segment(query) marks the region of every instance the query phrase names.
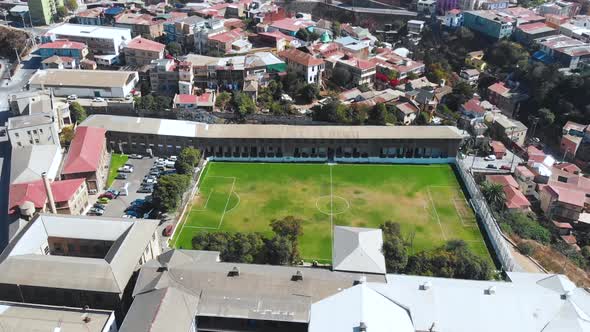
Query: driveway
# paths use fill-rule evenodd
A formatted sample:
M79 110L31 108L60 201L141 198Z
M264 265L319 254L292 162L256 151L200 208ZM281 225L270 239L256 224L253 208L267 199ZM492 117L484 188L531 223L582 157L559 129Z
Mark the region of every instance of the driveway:
M141 193L137 193L145 175L147 175L154 162L154 158L146 158L142 159L129 159L127 163L134 166L134 172L129 174L128 180L115 180L111 186L111 188L118 190L126 184L124 183L129 183L128 192L128 196L120 196L117 198L110 201L107 205L103 216L108 217L120 217L125 214L124 210L136 199L142 199L149 194Z

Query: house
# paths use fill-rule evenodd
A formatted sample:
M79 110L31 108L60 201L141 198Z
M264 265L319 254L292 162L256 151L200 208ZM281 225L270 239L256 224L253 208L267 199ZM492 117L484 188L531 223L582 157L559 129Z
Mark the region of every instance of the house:
M207 20L199 16L190 16L186 17L183 17L167 21L163 23L163 27L166 39L166 43L175 42L179 43L185 50L193 50L195 47L195 40L194 35L195 31L205 26Z
M77 69L79 66L76 59L71 57L59 56L55 55L46 59L41 62L41 69Z
M211 90L201 94L201 95L178 94L174 95L173 104L174 109L191 110L203 109L209 111L213 111L215 104L216 95L215 91Z
M101 26L106 24L107 22L105 18L104 13L105 7L95 7L75 13L76 23L84 25L90 25Z
M59 180L59 170L63 155L61 149L58 145L30 145L30 146L19 148L13 148L10 163L10 184L17 184L21 183L34 182L42 179L43 172L51 180Z
M558 31L555 29L542 22L535 22L537 23L522 24L517 27L514 32L514 37L517 42L527 45L531 45L537 39L558 34Z
M101 128L89 127L78 127L76 131L64 162L61 174L64 179L69 179L82 178L86 179L88 190L95 192L104 188L108 174L109 160L109 155L106 146L105 130Z
M401 122L405 125L409 125L414 122L419 112L419 110L415 103L409 102L402 102L395 105L397 111L396 114L400 122Z
M488 99L491 103L495 105L506 115L512 117L517 109L520 103L528 98L528 96L522 93L516 91L507 86L504 82L497 82L497 83L490 85L487 90L488 94Z
M295 49L288 49L278 54L286 63L289 69L300 74L305 78L305 82L309 84L320 84L325 66L324 60L315 57L302 51Z
M562 130L562 136L560 144L560 151L563 155L564 159L569 159L567 158L576 159L581 157L585 160L587 160L584 155L585 147L590 147L588 143L590 140L590 131L587 130L588 126L569 121L564 126Z
M465 64L470 67L474 68L480 71L484 71L487 66L487 64L483 59L484 55L484 51L474 51L468 53L465 59Z
M98 332L113 332L117 331L117 326L113 310L103 310L75 307L66 307L4 301L0 301L0 307L4 309L0 314L0 324L8 331L55 331L56 326L59 326L64 332L66 327L75 331Z
M25 115L9 118L6 124L9 139L12 147L24 147L32 145L55 145L60 146L58 121L54 116L48 113L37 113L39 114Z
M506 148L503 143L499 141L491 140L490 142L490 146L492 150L494 156L499 160L503 159L503 158L506 154Z
M535 191L536 185L534 181L535 176L526 166L522 165L518 165L515 169L514 175L518 184L518 187L524 195L529 196L534 195Z
M531 204L521 191L519 189L519 185L517 181L510 175L486 175L486 181L493 183L502 185L505 196L505 206L508 211L514 211L527 212L530 208Z
M408 20L406 26L409 34L412 35L417 35L421 34L425 24L425 21L417 20Z
M460 72L459 76L462 80L472 86L476 86L478 83L480 72L476 69L464 69Z
M568 162L561 162L563 163L555 164L553 167L566 172L569 173L576 175L580 175L582 174L582 170L576 165Z
M201 25L197 25L193 30L194 40L194 49L197 54L206 54L209 52L208 47L209 36L211 36L226 31L223 20L215 19L209 19Z
M86 44L81 42L77 42L66 40L56 40L51 42L40 44L38 50L39 54L43 60L53 56L69 57L79 60L77 61L84 59L88 54L88 48Z
M590 42L590 18L587 16L577 16L574 18L570 18L566 16L554 16L554 20L553 24L557 30L558 29L561 34L580 40L584 42Z
M294 37L300 29L307 29L312 32L315 25L315 22L311 20L303 18L284 18L274 21L268 25L268 32L279 31L287 35Z
M149 14L127 12L117 16L115 19L115 27L130 29L132 37L140 36L151 39L159 38L163 33L163 23L165 20Z
M526 149L526 153L525 155L527 159L528 160L539 163L543 163L545 160L547 156L543 151L532 145L528 145Z
M516 144L522 146L524 146L525 141L528 128L521 122L507 117L502 114L496 114L491 127L493 136L509 145Z
M135 270L147 261L160 255L160 248L158 232L158 221L146 219L139 223L120 218L73 216L50 214L39 214L10 242L2 254L0 266L0 299L6 301L82 308L86 307L115 311L117 321L121 322L128 308L129 300L125 296L125 289L132 286L133 275Z
M367 39L362 41L356 38L349 36L344 37L340 37L335 39L334 41L344 53L363 59L367 59L369 55L370 43Z
M77 42L85 44L94 55L118 55L120 49L124 43L131 40L131 31L125 28L121 28L101 26L94 26L66 23L49 30L42 38L44 42L54 41L60 39L65 39L71 42Z
M58 132L61 132L64 126L72 124L69 108L69 102L55 98L53 92L47 88L43 90L28 90L11 94L8 99L10 109L12 116L31 115L44 114L48 116L53 116L57 124Z
M565 68L574 69L581 67L585 64L590 62L590 45L584 42L565 35L556 35L538 39L535 41L540 47L540 52L548 58L547 62L556 62Z
M219 34L210 35L208 39L208 51L215 50L222 54L231 53L244 53L250 50L252 46L242 30L238 28L230 31L218 33Z
M284 50L289 46L294 46L294 48L301 46L298 43L296 38L285 34L277 30L272 32L259 32L256 37L256 42L262 45L268 45L269 47L276 48L277 52L280 52Z
M451 28L455 28L459 27L463 25L463 12L460 10L455 8L447 11L445 13L443 24L444 25Z
M32 202L37 212L51 212L59 214L80 215L89 207L88 192L84 179L80 179L61 180L48 182L53 201L50 200L46 186L43 179L31 182L11 184L9 190L9 213L19 213L24 217L31 217L27 213L26 209L22 209L26 202Z
M138 66L150 64L152 60L162 59L164 56L164 52L166 45L138 36L133 39L126 44L123 49L123 53L125 57L125 63L128 65Z
M150 83L152 92L165 95L172 96L177 93L186 94L192 94L194 76L192 63L189 61L182 61L165 58L167 59L152 60L150 67Z
M38 70L29 81L29 85L31 89L52 89L54 96L63 96L76 95L79 97L88 97L123 98L131 94L139 80L137 72L125 71L115 71L103 70L99 71L91 70L78 70L48 69L46 70Z
M378 49L376 55L368 60L372 62L377 66L376 70L378 74L376 78L379 80L390 82L392 77L398 81L405 79L409 76L419 77L425 72L425 66L423 62L404 57L394 52L387 49Z
M345 271L360 272L376 274L386 274L385 259L381 250L383 244L382 233L381 229L364 228L358 227L334 226L334 236L332 256L333 270L338 271Z
M513 33L514 23L510 18L500 16L492 11L481 11L465 11L463 14L463 25L470 29L495 39L502 39L508 37Z
M417 5L417 12L426 15L432 15L436 13L437 11L437 0L418 0Z
M479 2L479 9L484 10L495 10L504 9L509 7L510 1L504 0L482 0L480 1Z
M578 190L575 186L562 183L558 181L550 181L549 184L539 184L540 207L548 218L572 223L576 223L579 219L584 209L586 198L586 194L583 190Z
M467 101L467 102L460 106L460 110L461 114L469 119L483 119L486 114L490 113L493 115L498 113L501 111L497 107L489 102L484 100L477 96L474 96L473 98Z
M345 55L341 57L333 56L326 59L326 62L329 63L332 70L338 68L342 68L351 74L351 81L348 83L353 86L362 86L360 85L372 86L375 80L376 66L373 62L357 58L353 56ZM345 85L346 81L341 83Z
M539 11L540 15L547 15L549 14L570 17L573 17L579 14L581 7L579 3L563 1L558 0L558 1L551 2L542 4L539 6Z

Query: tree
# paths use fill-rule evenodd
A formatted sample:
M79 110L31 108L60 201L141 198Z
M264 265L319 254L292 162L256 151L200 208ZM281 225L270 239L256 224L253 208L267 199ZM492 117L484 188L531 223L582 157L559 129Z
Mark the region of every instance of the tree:
M179 154L175 163L175 168L178 174L191 174L193 170L197 165L199 161L201 156L201 152L197 149L189 147L185 147Z
M266 241L266 261L271 264L276 265L283 265L291 263L290 259L293 251L291 241L285 237L278 235L271 239Z
M302 225L303 221L293 216L288 216L281 219L275 219L271 221L270 225L274 233L278 236L286 238L291 242L291 253L289 258L291 262L297 261L299 258L298 241L299 237L303 235L303 230Z
M233 93L232 101L232 105L237 113L242 117L248 114L253 114L256 110L256 106L253 101L251 97L244 93L240 92Z
M64 6L59 6L61 7L57 7L56 14L58 19L61 21L66 17L67 17L69 13L68 14L68 9Z
M225 91L222 92L218 94L216 99L215 106L221 109L222 110L224 110L230 101L232 97L233 96L229 93Z
M336 21L333 21L332 26L332 30L334 37L340 37L341 35L341 26L340 22Z
M513 42L502 40L492 46L488 52L486 52L486 59L488 63L496 67L500 70L506 72L511 72L515 70L517 66L522 64L528 60L529 54L522 45Z
M501 211L504 207L505 201L506 199L502 184L494 183L484 181L481 186L482 193L488 203L493 209L497 211Z
M65 6L69 11L74 12L78 9L78 4L76 0L65 0L64 3Z
M349 117L347 105L342 104L338 99L333 99L321 107L319 107L314 109L312 116L313 120L318 121L322 121L340 123L347 123L349 120L348 115Z
M555 120L555 114L550 111L549 109L545 108L540 108L537 112L540 118L542 126L547 127L553 124Z
M408 255L406 247L401 237L400 224L389 221L387 221L379 227L381 228L383 235L383 241L382 252L385 258L386 268L388 273L400 273L404 271L408 261Z
M62 132L60 134L60 144L63 146L69 146L69 145L72 140L74 136L74 126L66 126L62 128Z
M303 28L299 29L295 36L296 38L309 42L317 40L319 37L319 36L316 32L312 31L310 31L306 28Z
M311 103L319 94L319 89L317 85L315 84L305 84L301 89L299 95L306 101L304 102Z
M367 121L369 125L385 125L389 117L389 116L386 105L382 103L376 105L370 109L368 115L368 119Z
M152 194L154 205L164 211L170 212L176 209L185 191L190 183L190 177L183 174L172 174L168 175L165 175L159 178Z
M347 69L340 67L336 67L332 72L331 81L338 85L342 87L345 87L349 85L352 79L352 77L351 73Z
M175 42L171 42L166 45L166 49L168 53L169 54L176 57L177 56L182 54L182 47L179 43Z
M84 108L77 102L72 102L69 107L70 112L74 122L79 123L83 122L87 117L87 114Z

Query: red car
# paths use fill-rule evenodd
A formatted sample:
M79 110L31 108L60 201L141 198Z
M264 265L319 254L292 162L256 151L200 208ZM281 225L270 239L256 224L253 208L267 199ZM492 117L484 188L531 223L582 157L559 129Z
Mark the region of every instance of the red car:
M169 237L171 235L174 228L174 225L169 225L165 227L163 231L163 235L167 237Z
M511 166L507 165L502 165L500 168L500 169L505 170L511 170Z
M111 192L106 192L102 194L97 198L102 198L104 197L109 199L113 199L117 196Z

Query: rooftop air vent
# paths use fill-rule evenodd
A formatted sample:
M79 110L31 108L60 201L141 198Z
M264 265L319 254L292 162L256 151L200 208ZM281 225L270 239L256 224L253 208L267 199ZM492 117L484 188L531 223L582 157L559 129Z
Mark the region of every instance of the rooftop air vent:
M360 322L359 327L359 332L367 332L367 326L364 322Z
M419 289L422 290L428 290L432 287L432 283L429 281L427 281L425 282L419 286Z
M231 277L238 277L240 274L239 268L235 266L232 268L233 269L229 271L228 276Z
M302 281L303 279L303 273L299 270L297 270L295 274L292 276L291 280L294 281Z
M496 287L494 286L492 286L484 290L484 294L487 295L494 295L496 292Z
M356 285L361 284L366 282L366 276L360 276L359 279L354 281L353 284L354 285Z

